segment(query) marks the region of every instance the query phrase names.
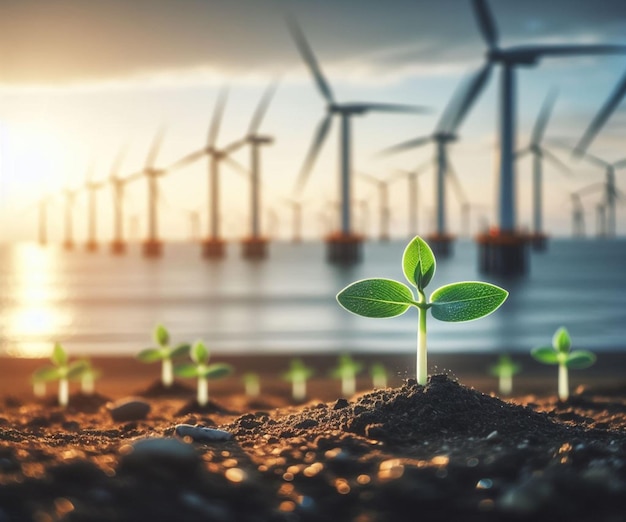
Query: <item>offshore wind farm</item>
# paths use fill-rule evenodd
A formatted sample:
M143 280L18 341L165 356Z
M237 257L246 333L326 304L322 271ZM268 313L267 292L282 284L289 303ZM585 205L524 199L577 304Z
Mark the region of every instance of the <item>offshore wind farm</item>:
M252 321L237 340L217 333L217 349L231 349L234 343L265 350L269 331L285 337L275 345L323 350L347 342L330 323L334 292L355 275L385 270L384 251L417 234L426 238L451 274L525 281L531 290L517 305L533 321L530 303L547 277L537 272L550 265L550 277L566 286L556 272L576 250L592 257L591 244L611 260L593 257L622 286L623 278L614 270L626 229L625 194L619 178L626 164L623 154L626 41L617 29L626 19L622 6L610 0L592 16L583 2L564 7L477 0L450 0L451 9L401 0L387 11L372 3L354 4L356 19L335 4L277 3L236 1L231 5L190 2L177 14L156 8L139 32L168 27L178 39L170 52L152 39L153 55L119 25L126 6L106 9L96 2L84 22L98 28L97 14L127 39L124 49L94 35L95 58L90 68L70 30L63 41L64 17L49 13L56 32L21 56L20 45L1 44L12 59L0 80L0 235L5 293L0 302L8 317L0 332L0 350L32 354L59 328L100 350L107 342L122 347L123 330L107 336L105 327L122 319L110 311L101 322L94 315L110 299L95 288L116 287L124 301L123 280L91 271L124 272L152 287L133 287L140 304L164 299L163 311L186 332L194 335L199 325L183 318L196 299L204 313L216 313L221 296L237 304L230 313L251 318L260 312L247 301L275 303L271 288L293 286L293 298L279 297L295 307L284 321L298 325L297 314L319 313L319 329L300 341L279 326L281 314L267 316L267 325ZM18 260L54 276L41 282L42 305L29 310L17 283L27 276L17 269ZM607 350L616 347L617 325L594 340L591 326L580 318L580 337ZM86 285L73 290L63 319L50 312L69 283L69 267ZM209 286L193 298L180 294L174 282L184 272ZM310 302L287 277L292 273L320 283ZM387 330L367 327L359 341L365 350ZM235 277L232 265L251 288L230 288L220 277ZM251 30L240 42L230 34L239 24ZM488 350L492 343L476 329L476 345ZM17 9L13 15L39 24L31 11ZM219 38L193 32L204 21ZM139 320L129 339L156 313L153 309ZM546 313L541 326L548 332L555 317ZM600 288L596 297L605 302L610 290ZM406 28L410 17L419 29ZM46 63L66 63L48 70ZM489 81L498 69L497 85Z

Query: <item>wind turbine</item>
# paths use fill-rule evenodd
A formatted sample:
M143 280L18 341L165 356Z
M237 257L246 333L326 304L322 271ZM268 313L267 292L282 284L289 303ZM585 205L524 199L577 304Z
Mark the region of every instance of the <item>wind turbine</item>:
M296 243L300 243L302 240L302 210L304 203L303 201L297 198L283 198L284 203L291 207L292 213L292 242Z
M339 231L330 235L327 240L329 261L340 263L353 263L360 260L362 238L353 232L351 210L351 120L353 116L362 116L371 112L418 113L426 112L424 108L404 105L363 102L341 103L337 102L329 84L323 75L313 52L295 18L288 17L288 26L299 52L311 73L319 91L327 104L326 113L319 124L299 175L296 187L298 191L302 190L309 176L316 159L327 136L334 116L340 117L340 174L341 226Z
M73 210L78 190L66 188L64 191L65 195L65 236L63 245L65 250L73 250L74 246L73 231Z
M413 170L404 170L398 169L396 175L389 182L393 182L397 179L406 178L408 183L408 234L411 239L418 234L418 210L419 188L418 179L421 174L425 172L430 165L430 160Z
M471 94L476 80L483 72L479 71L467 81L460 84L445 108L434 130L431 134L406 141L383 150L383 154L397 153L418 148L432 143L436 146L434 159L436 176L435 189L436 212L435 231L429 237L429 242L437 254L441 256L447 256L450 252L450 245L452 238L447 229L446 194L446 174L449 166L448 151L448 145L458 140L457 130L465 117L470 106L466 101Z
M573 237L577 238L584 237L585 235L584 210L581 199L580 194L575 192L570 195L571 199L572 207L572 233Z
M570 169L564 164L549 150L542 145L543 139L548 122L556 100L557 90L551 90L548 94L543 104L536 121L533 129L529 146L517 153L517 160L528 154L532 155L533 163L533 189L532 193L533 225L531 240L534 250L545 250L547 243L547 237L543 230L543 196L542 192L543 162L543 158L551 162L566 174L570 174Z
M126 184L143 176L142 172L134 174L125 178L120 178L119 173L120 167L126 152L125 149L121 149L114 161L110 170L109 181L111 185L114 207L113 220L113 238L110 247L112 255L120 255L126 252L126 243L124 239L123 227L124 221L123 212L124 198L124 192Z
M260 208L261 204L260 199L260 172L261 168L260 161L260 147L273 144L274 138L267 135L259 134L259 129L278 85L274 83L266 90L253 114L247 134L242 140L232 145L233 149L245 145L250 145L251 158L250 179L251 183L250 200L251 207L250 214L250 236L243 240L243 257L251 259L258 259L265 258L267 254L267 238L261 236Z
M172 165L171 170L177 169L193 162L205 155L208 157L208 195L207 199L208 227L208 235L202 242L203 257L216 259L224 257L226 241L221 235L220 206L220 167L223 162L247 177L249 173L239 164L229 156L243 145L241 139L221 149L216 145L229 90L222 88L217 98L207 136L206 146L200 150L191 154Z
M481 237L481 251L482 267L485 271L503 274L518 274L526 272L525 237L516 230L515 174L514 163L516 128L515 119L516 86L515 73L518 67L527 67L536 66L542 58L590 55L619 54L626 53L626 46L578 44L570 45L527 45L504 48L500 47L497 27L486 0L473 0L473 7L480 30L487 45L486 63L471 83L463 106L471 106L485 86L494 65L501 65L500 112L500 166L498 208L498 233Z
M383 180L369 174L361 172L357 175L362 179L374 185L378 191L380 216L379 229L379 241L389 241L390 237L389 228L390 215L389 198L389 180Z
M86 177L85 186L88 196L87 214L88 222L88 238L86 244L86 250L90 252L94 252L98 250L97 233L97 191L104 186L104 182L93 182L93 164L88 171Z
M592 121L575 147L574 154L579 157L584 154L598 133L602 128L611 115L626 95L626 74L624 74L605 103Z

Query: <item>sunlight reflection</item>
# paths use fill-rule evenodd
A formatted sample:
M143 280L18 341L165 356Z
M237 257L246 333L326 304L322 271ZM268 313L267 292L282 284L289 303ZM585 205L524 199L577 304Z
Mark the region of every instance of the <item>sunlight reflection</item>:
M15 300L13 310L6 319L5 333L7 344L5 351L8 355L18 357L41 357L49 355L52 343L58 336L60 331L66 331L72 319L67 313L63 313L57 303L59 296L54 290L56 266L56 252L31 244L15 246L12 262L14 276L9 283L14 286L12 294Z

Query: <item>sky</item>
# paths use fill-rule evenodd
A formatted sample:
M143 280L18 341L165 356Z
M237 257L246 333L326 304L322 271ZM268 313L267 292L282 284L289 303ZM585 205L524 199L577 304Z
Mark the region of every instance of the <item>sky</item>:
M484 62L484 45L468 0L288 0L1 0L0 5L0 242L35 240L39 199L48 193L53 199L47 216L51 241L62 241L63 189L83 187L89 170L94 180L106 181L118 151L126 149L120 175L140 171L157 130L164 129L164 140L156 162L162 167L203 146L219 89L228 86L229 96L218 144L225 145L244 136L257 103L268 85L279 80L278 88L260 131L276 140L261 152L263 231L286 238L292 233L289 205L297 175L325 106L286 28L285 11L297 17L338 100L415 104L433 109L428 115L371 114L353 121L353 169L384 179L400 169L410 169L433 158L432 146L384 158L376 152L395 143L431 133L457 85ZM544 59L537 68L520 69L518 77L518 147L526 145L539 108L553 86L560 92L547 135L575 142L626 70L626 56ZM626 43L626 3L620 0L564 0L542 1L490 0L502 46L545 43ZM481 223L496 223L498 77L495 73L460 129L460 141L451 148L451 160L474 210L470 222L474 234ZM203 160L161 179L160 228L164 238L183 239L190 237L190 213L199 212L203 231L207 226L207 161ZM338 136L336 123L303 190L305 236L314 238L327 231L338 196ZM548 232L562 236L571 233L571 192L604 179L604 172L579 161L568 178L547 165L545 171L545 222ZM222 223L226 237L241 237L249 232L249 181L225 166L222 172ZM625 156L626 105L623 101L589 151L613 162ZM379 204L375 187L355 176L355 225L377 234ZM131 235L146 235L146 182L142 179L129 184L125 204L127 221L136 223ZM517 164L518 226L531 225L531 162L526 158ZM401 179L390 185L392 235L407 235L407 186ZM434 208L433 170L420 176L419 231L431 231ZM112 194L105 182L98 194L98 233L103 240L111 237ZM83 190L74 210L77 240L86 238L87 199ZM447 205L449 229L461 233L460 204L451 191ZM584 198L587 231L593 232L599 193ZM618 234L626 234L626 211L618 206ZM244 148L233 156L240 164L249 166L249 151ZM555 149L560 158L569 163L569 155ZM623 174L616 181L626 191Z

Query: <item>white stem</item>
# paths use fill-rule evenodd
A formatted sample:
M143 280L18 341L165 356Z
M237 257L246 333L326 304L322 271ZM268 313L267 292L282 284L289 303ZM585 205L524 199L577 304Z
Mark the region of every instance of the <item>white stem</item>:
M373 378L373 386L376 388L386 388L387 386L387 379L386 375L381 373L382 374L376 374Z
M60 406L64 408L68 406L69 400L69 382L67 378L62 378L59 380L58 395L58 401Z
M304 400L306 396L306 380L302 379L294 379L292 385L292 392L294 400L299 401Z
M344 376L342 379L342 395L345 397L349 397L355 394L356 388L355 378L353 374L349 376Z
M89 374L84 374L81 379L81 390L83 394L88 395L93 395L95 387L93 375Z
M197 401L200 406L204 406L208 404L208 397L209 399L208 390L208 379L204 377L198 377L197 388Z
M162 384L166 387L171 387L174 378L173 373L173 367L172 360L168 358L162 359Z
M558 379L558 393L560 401L566 401L569 396L569 387L568 368L563 364L559 364Z
M418 307L419 325L417 335L417 343L418 347L417 352L417 364L416 375L418 384L422 385L426 385L427 381L427 348L426 325L426 318L427 310L424 310Z
M245 382L245 391L247 396L252 397L257 397L260 393L260 388L259 381L257 380L250 380Z
M512 391L513 381L511 374L504 373L500 374L499 383L499 389L501 395L510 395Z
M45 396L46 392L46 383L42 381L38 381L40 382L34 382L33 385L33 391L35 396L41 398Z

